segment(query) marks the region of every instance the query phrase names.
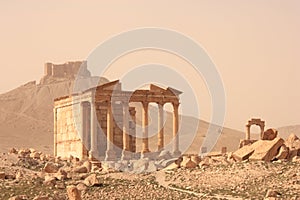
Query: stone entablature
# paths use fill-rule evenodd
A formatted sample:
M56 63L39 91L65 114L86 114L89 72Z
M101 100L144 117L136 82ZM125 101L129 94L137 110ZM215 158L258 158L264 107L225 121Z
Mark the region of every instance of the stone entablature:
M135 123L135 108L128 105L132 102L140 102L143 108L142 119L142 136L143 134L141 156L143 157L150 152L149 148L148 133L148 107L151 102L157 103L159 112L158 113L158 149L164 149L163 107L165 103L172 103L173 107L173 156L180 156L178 131L179 125L179 116L178 112L180 91L170 88L164 89L155 85L151 84L149 90L123 91L121 88L121 83L117 80L90 89L81 93L55 99L54 118L54 152L55 156L67 157L71 155L81 158L105 157L105 160L115 160L118 156L125 160L130 158L130 152L136 152ZM98 134L102 130L104 134ZM122 149L119 153L117 149ZM96 126L100 123L100 127Z

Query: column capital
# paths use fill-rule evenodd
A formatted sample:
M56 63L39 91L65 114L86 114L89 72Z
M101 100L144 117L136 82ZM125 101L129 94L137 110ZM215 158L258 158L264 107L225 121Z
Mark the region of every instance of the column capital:
M178 109L178 108L180 104L179 102L172 102L173 107L174 109Z
M143 101L141 102L144 109L148 108L149 102L147 101Z
M164 106L165 102L161 101L157 102L156 103L160 106Z

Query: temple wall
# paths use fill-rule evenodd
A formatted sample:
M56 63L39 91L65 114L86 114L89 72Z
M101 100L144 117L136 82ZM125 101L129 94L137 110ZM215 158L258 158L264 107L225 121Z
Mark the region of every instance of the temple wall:
M81 159L83 158L84 148L81 138L82 136L79 135L79 130L81 129L80 124L80 110L79 105L73 107L73 105L68 105L70 106L60 107L62 108L57 108L56 130L57 132L56 136L57 144L56 142L57 148L57 156L65 157L69 157L71 155L75 157L77 157ZM76 121L77 127L75 124Z

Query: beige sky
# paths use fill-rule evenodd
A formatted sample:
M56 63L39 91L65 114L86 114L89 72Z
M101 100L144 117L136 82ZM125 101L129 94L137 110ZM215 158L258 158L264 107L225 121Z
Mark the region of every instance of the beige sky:
M204 47L213 61L217 66L223 80L226 91L227 101L226 126L242 130L249 117L261 117L266 120L267 127L276 127L296 124L300 124L300 95L298 87L300 86L300 62L299 58L300 46L300 2L296 0L292 1L258 1L225 1L189 1L189 3L181 1L102 1L42 1L34 0L22 1L11 0L9 1L0 1L0 22L1 26L0 37L1 70L0 79L0 94L32 80L39 80L43 73L43 64L47 61L60 63L70 60L84 60L96 46L111 36L133 28L154 26L176 30L192 38ZM202 102L203 110L203 119L209 120L210 111Z

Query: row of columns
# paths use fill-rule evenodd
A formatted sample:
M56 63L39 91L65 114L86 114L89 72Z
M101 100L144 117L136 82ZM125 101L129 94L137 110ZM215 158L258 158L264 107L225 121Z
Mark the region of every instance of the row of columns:
M179 115L178 113L179 103L175 102L177 103L172 103L173 107L173 140L174 138L173 147L173 152L172 152L174 156L179 156L181 153L179 149L179 136L178 132L179 128ZM144 154L150 152L149 148L148 133L148 110L149 102L142 102L143 108L142 119L143 137L142 142L143 142L142 146L142 150L141 153ZM161 150L164 148L164 133L163 120L164 122L163 113L164 113L163 108L164 104L162 103L158 103L158 145L158 149Z
M116 159L116 154L113 148L114 148L113 139L114 135L113 130L113 116L112 107L110 102L108 102L107 109L107 147L105 159L108 161ZM97 157L98 150L97 143L97 120L95 103L92 102L90 103L91 107L90 112L91 117L90 132L90 147L89 158L94 161L94 157ZM129 159L130 154L130 150L129 125L129 106L128 102L123 102L123 144L122 159L126 160ZM149 102L142 102L143 107L142 116L142 128L143 132L142 147L142 157L144 157L146 153L150 152L149 148L148 133L148 118ZM172 152L174 156L178 156L182 153L179 150L179 137L178 133L179 123L179 117L178 113L179 103L173 103L173 140L174 138L173 147L173 152ZM163 116L164 112L163 108L164 104L162 103L158 103L158 145L158 149L161 150L164 148L164 130L163 123L164 119ZM82 111L82 117L85 117Z

